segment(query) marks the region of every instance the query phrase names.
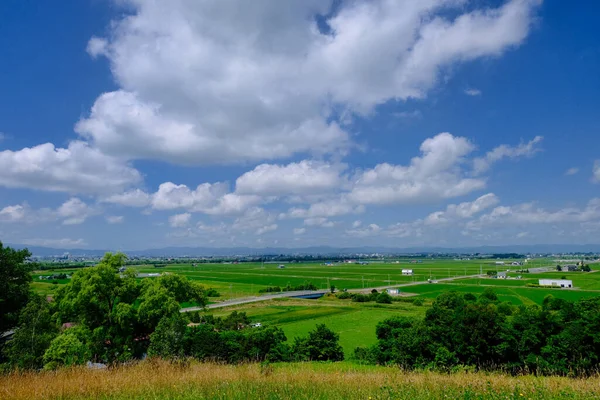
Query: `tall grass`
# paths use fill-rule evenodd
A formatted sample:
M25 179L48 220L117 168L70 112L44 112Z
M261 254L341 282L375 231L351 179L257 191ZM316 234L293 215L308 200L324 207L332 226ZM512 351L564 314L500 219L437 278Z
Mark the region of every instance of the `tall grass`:
M514 377L497 374L473 373L463 373L448 375L425 372L404 372L394 368L363 366L348 363L328 364L292 364L262 365L256 364L232 366L192 362L188 364L173 364L163 361L153 360L107 370L91 370L83 368L66 369L53 372L14 373L0 377L0 399L11 399L365 399L557 399L561 398L578 399L600 398L600 377L577 379L526 376Z

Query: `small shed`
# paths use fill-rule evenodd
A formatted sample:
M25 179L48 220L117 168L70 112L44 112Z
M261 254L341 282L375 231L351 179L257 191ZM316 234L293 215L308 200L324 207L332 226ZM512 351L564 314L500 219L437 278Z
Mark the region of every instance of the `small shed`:
M542 286L549 286L565 288L572 288L573 286L572 280L558 279L540 279L539 281L539 285Z
M282 264L277 267L280 269L284 269L285 267L286 266Z
M413 270L411 269L402 269L402 275L413 275Z

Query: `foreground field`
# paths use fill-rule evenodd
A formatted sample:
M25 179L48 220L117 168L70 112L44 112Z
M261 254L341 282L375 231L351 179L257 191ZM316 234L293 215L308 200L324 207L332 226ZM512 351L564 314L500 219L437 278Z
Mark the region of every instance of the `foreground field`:
M317 363L262 366L258 364L233 366L195 363L183 366L160 361L149 361L108 370L95 371L83 368L66 369L53 373L31 373L0 376L0 398L8 400L43 399L242 399L450 399L587 399L600 398L600 377L577 379L526 376L514 377L497 374L475 373L440 374L424 372L405 372L394 368L361 366L349 363L321 364Z
M377 323L394 316L423 316L427 307L403 303L397 303L386 305L371 303L353 303L348 300L344 301L325 297L319 300L302 300L282 299L261 303L255 303L237 307L233 307L212 312L216 316L225 316L233 311L246 312L253 322L259 322L265 325L273 325L282 328L290 342L297 336L305 336L319 324L325 324L340 336L340 344L348 358L358 346L369 346L376 343L375 327Z

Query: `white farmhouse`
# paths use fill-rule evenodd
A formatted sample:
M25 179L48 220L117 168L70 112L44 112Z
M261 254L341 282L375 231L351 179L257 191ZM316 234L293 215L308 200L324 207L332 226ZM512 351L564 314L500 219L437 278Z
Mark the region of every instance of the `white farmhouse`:
M549 286L565 288L572 288L573 286L572 280L558 279L540 279L539 281L539 285L542 286Z
M413 275L413 270L411 269L402 269L402 275Z

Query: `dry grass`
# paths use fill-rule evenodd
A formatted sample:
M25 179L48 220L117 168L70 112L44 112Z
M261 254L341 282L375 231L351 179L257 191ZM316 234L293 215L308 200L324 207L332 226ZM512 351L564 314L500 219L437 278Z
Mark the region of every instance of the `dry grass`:
M585 379L573 379L553 377L537 378L532 376L514 377L494 374L464 373L449 375L430 373L405 373L393 368L367 367L347 363L335 364L283 364L265 367L256 364L235 366L195 363L183 366L160 361L150 361L108 370L95 371L82 368L67 369L56 372L29 373L0 376L0 399L220 399L421 399L516 399L545 399L558 398L581 399L600 398L600 377Z

